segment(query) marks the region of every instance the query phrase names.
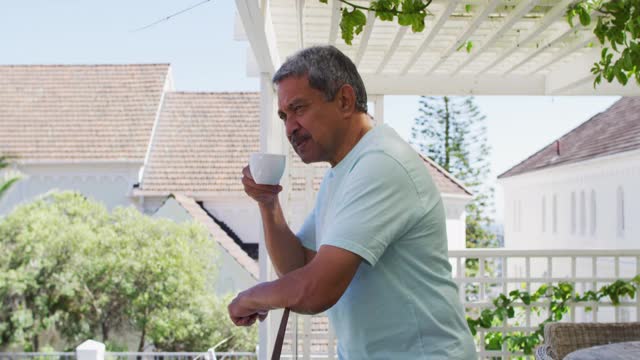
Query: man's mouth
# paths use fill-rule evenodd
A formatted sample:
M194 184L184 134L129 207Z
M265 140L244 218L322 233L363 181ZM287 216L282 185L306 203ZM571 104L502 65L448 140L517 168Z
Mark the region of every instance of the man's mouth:
M300 150L307 142L310 138L308 137L301 137L299 138L295 138L291 140L292 144L296 150Z

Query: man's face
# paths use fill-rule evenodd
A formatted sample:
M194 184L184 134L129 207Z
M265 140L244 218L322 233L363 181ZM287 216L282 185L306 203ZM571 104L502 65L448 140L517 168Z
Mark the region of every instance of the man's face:
M287 138L304 163L328 161L330 162L336 151L338 142L340 138L340 130L345 123L336 100L327 102L320 91L310 87L307 76L289 77L279 82L277 87L278 101L278 114L285 124Z

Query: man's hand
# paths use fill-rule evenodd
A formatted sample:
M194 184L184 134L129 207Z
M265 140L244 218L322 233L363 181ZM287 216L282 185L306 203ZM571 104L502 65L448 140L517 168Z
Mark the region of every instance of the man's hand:
M268 311L263 309L255 309L248 305L246 300L248 299L247 291L238 294L234 300L229 304L228 309L231 320L237 326L250 326L254 324L256 320L263 321L267 317Z
M278 185L266 185L256 184L251 174L249 166L246 166L242 171L243 175L242 182L244 186L245 192L252 198L262 205L272 205L277 199L279 194L282 190L282 186Z

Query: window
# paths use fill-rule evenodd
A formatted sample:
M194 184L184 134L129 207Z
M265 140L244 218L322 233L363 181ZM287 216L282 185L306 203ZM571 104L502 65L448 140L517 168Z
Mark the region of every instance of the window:
M590 233L591 235L595 235L596 229L596 219L597 221L596 212L596 195L595 190L591 189L590 204Z
M586 233L586 205L585 192L581 190L580 195L580 224L579 222L580 230L580 235L585 235Z
M514 200L513 205L513 210L512 214L513 218L513 225L514 231L518 231L518 222L517 224L518 216L517 212L518 208L517 205L517 201Z
M617 230L618 236L623 236L625 228L625 216L624 209L625 211L624 200L624 193L623 188L619 186L617 190Z
M571 192L571 202L570 206L571 214L571 234L575 234L576 230L576 196L575 192Z
M522 231L522 201L520 200L518 200L518 231Z
M558 195L554 194L552 200L552 231L554 234L557 233L557 196Z
M542 198L542 202L541 207L542 205L541 218L542 216L541 222L542 233L546 232L546 199L544 195Z
M514 231L518 231L516 232L522 231L522 225L521 221L522 217L522 204L521 200L514 200L513 205L513 223Z

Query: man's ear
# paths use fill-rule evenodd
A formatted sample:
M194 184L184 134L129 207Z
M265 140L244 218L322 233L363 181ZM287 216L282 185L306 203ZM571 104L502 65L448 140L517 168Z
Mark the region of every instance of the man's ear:
M352 86L348 84L345 84L340 87L337 94L336 94L339 106L341 111L345 113L351 113L355 112L355 107L356 97L355 92Z

